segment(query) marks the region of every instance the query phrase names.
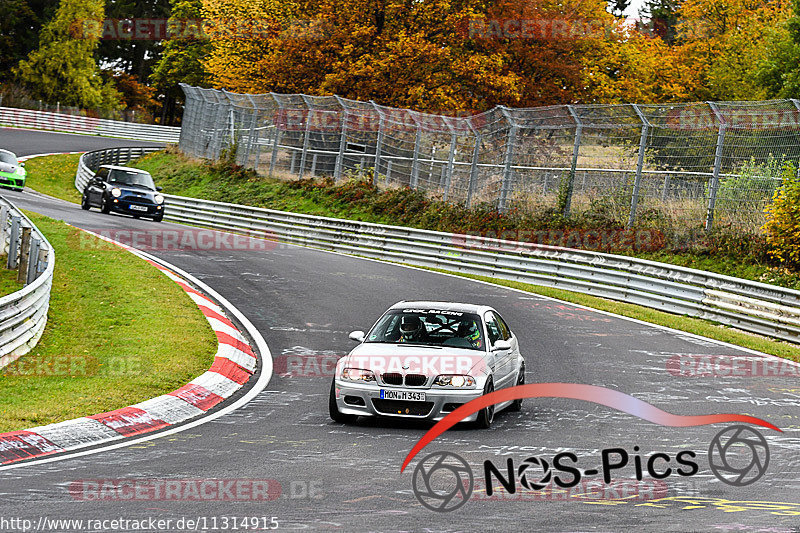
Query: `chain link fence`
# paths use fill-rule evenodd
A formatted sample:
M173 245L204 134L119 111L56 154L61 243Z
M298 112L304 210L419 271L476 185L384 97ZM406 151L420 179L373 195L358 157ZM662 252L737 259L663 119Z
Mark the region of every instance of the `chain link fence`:
M727 225L756 230L764 224L764 211L787 172L798 172L800 160L800 100L787 100L645 105L566 105L519 109L499 107L471 116L434 115L338 97L276 94L241 94L182 85L186 98L179 148L186 154L214 160L227 155L265 175L288 178L370 176L378 186L409 186L440 198L470 206L488 202L502 211L513 207L529 211L554 208L566 213L599 204L633 224L658 218L677 227Z

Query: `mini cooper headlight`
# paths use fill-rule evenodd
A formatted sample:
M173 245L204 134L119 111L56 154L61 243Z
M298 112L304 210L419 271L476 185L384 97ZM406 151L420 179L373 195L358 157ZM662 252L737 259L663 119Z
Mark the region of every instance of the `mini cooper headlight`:
M119 198L121 195L121 190L118 188L113 188L111 191L112 196L116 197L114 198Z
M434 381L434 385L443 386L449 386L458 388L475 387L475 380L472 376L464 375L452 375L446 374L437 376Z
M161 204L164 202L164 198L162 195L158 194L159 195L155 195L154 199L157 204Z
M351 381L370 382L375 382L376 380L374 373L370 370L361 369L357 368L352 368L348 367L343 369L341 374L341 378L347 380Z

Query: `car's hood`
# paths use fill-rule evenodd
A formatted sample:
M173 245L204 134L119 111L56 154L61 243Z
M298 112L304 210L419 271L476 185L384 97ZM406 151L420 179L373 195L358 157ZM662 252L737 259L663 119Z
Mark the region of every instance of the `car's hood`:
M151 189L145 187L133 185L120 185L111 183L111 187L120 189L122 197L129 196L138 196L145 197L152 200L157 193L157 192Z
M4 162L0 162L0 172L9 173L15 173L18 167L18 165L16 165Z
M441 374L477 374L485 372L487 353L483 351L452 347L431 347L402 344L362 343L352 350L344 359L343 365L370 370L381 373L392 372L421 374L431 377Z

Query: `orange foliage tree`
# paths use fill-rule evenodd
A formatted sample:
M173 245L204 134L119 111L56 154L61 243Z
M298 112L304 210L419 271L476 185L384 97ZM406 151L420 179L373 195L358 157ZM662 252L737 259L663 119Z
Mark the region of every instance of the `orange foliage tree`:
M673 68L665 43L633 33L608 12L604 0L506 0L499 2L469 0L204 0L205 16L219 20L237 18L263 20L257 39L242 39L223 34L212 36L213 51L204 63L216 86L234 91L330 94L426 111L462 113L484 110L498 104L520 107L577 102L610 102L629 92L640 101L674 100L685 96L678 67Z

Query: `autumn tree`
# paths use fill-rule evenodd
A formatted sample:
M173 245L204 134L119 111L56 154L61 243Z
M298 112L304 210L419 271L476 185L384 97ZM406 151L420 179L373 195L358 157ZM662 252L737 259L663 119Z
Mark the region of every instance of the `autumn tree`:
M765 91L768 98L800 98L800 0L792 0L790 16L784 21L780 21L772 26L765 38L766 56L758 65L755 74L756 80Z
M150 79L161 103L161 124L174 124L178 104L184 100L179 84L184 83L194 86L207 86L207 73L202 62L213 49L208 39L179 34L166 41L163 51L151 74ZM179 24L183 21L198 20L202 17L202 0L172 0L172 8L170 22Z
M34 96L49 102L61 102L61 104L89 108L111 109L119 107L119 95L110 83L103 81L92 53L98 45L98 37L89 35L74 35L76 22L101 19L103 15L103 0L61 0L54 16L42 29L39 38L39 47L28 55L26 60L21 61L16 71L18 80L30 90Z
M605 46L625 42L615 31L618 22L602 1L556 0L485 2L474 0L430 0L422 3L397 0L298 0L296 4L282 4L282 11L271 4L260 4L260 12L271 14L276 22L261 42L239 43L231 39L213 40L214 50L206 64L216 85L233 91L336 94L355 99L372 99L388 105L424 110L461 112L487 109L498 104L525 106L592 100L583 76L584 56ZM254 6L241 0L206 0L206 11L210 16L251 15Z

